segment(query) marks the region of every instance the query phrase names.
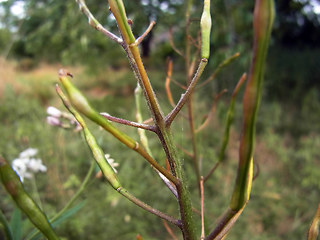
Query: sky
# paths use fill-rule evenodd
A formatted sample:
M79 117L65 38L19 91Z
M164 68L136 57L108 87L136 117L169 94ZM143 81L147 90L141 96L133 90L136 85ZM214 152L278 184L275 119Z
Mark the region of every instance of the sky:
M17 1L11 8L11 12L15 15L20 17L24 17L25 12L24 9L24 1ZM7 0L0 0L0 3L9 1Z
M18 1L12 6L11 10L13 14L20 17L24 17L24 1ZM318 15L320 15L320 2L317 0L310 0L310 5L306 6L304 10L306 11L306 13L310 12L312 11ZM304 3L305 2L308 0L295 0L295 1ZM8 1L9 0L0 0L0 3ZM145 1L147 0L143 0Z

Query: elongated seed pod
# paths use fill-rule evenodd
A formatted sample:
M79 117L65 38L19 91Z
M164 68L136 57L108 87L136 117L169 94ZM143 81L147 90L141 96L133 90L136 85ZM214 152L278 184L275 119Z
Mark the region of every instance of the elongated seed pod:
M204 58L208 59L210 55L210 39L212 22L211 18L210 9L210 0L204 0L204 6L200 24L201 28L201 37L202 41L201 50L201 57Z
M79 117L81 117L78 113L75 117L79 123L80 123L84 130L84 133L86 140L87 143L90 148L93 155L103 174L108 181L115 190L116 190L120 187L121 187L120 183L116 174L108 162L105 158L105 156L102 150L97 143L94 137L84 123L84 121L82 121L82 125L79 121Z
M82 114L91 120L95 122L109 132L127 146L132 149L135 149L137 143L131 138L125 134L121 132L116 128L106 119L97 112L90 104L86 98L70 81L68 77L69 74L64 70L62 68L59 72L59 78L64 88L67 92L68 97L73 107Z
M139 143L134 140L130 137L113 126L107 119L102 116L93 108L82 94L69 80L68 76L72 76L68 72L64 70L59 70L59 78L62 84L66 90L72 106L78 111L103 128L110 133L121 142L131 149L137 152L142 156L153 166L174 183L177 184L177 179L172 175L149 155L142 147L140 147Z
M24 189L24 188L18 176L5 159L0 156L0 179L7 191L20 209L23 211L34 225L37 228L50 240L58 240L59 238L54 231L49 222L46 216L37 205Z
M251 189L252 177L253 156L255 137L255 130L257 114L261 97L265 61L274 18L274 4L273 0L256 0L254 14L254 54L251 65L250 72L246 86L243 99L243 126L242 130L239 154L239 164L236 182L230 205L231 210L239 210L245 205L249 198Z
M67 77L71 75L64 70L65 69L60 69L59 72L59 78L62 84L66 90L72 104L76 109L88 117L92 117L96 114L94 110L87 100L79 90L75 87L73 85Z
M67 98L64 94L61 89L57 87L56 89L58 94L66 107L73 115L78 122L82 127L84 132L85 138L88 145L89 146L94 158L99 166L103 174L108 181L111 185L116 190L121 186L117 177L113 169L105 158L103 151L97 143L94 137L91 133L89 129L87 127L85 122L79 113L72 107Z

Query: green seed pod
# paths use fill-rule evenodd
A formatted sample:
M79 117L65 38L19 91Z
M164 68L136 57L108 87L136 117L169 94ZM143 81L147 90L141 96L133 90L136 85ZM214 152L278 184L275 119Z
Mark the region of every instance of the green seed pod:
M117 177L117 176L112 168L108 162L105 158L105 155L88 128L85 122L79 113L72 107L67 98L59 87L56 88L58 94L66 107L70 111L81 126L82 126L84 133L86 141L91 150L93 156L105 177L112 186L116 190L121 186Z
M201 37L202 41L201 52L201 57L204 58L208 59L210 55L210 38L212 22L211 18L210 9L210 0L204 0L204 6L200 24L201 28Z
M131 138L125 134L121 132L116 128L105 118L98 113L90 104L87 100L85 96L71 83L68 76L73 76L65 71L62 68L59 72L59 78L66 91L72 105L75 109L96 123L109 132L127 146L132 149L136 149L136 142Z
M79 90L72 84L68 78L68 76L72 76L63 69L59 69L59 78L62 84L66 90L69 98L73 106L79 111L85 115L89 117L95 115L95 112L87 100Z
M0 179L7 191L20 209L25 213L30 220L43 234L45 236L50 240L58 240L59 238L54 231L51 226L46 216L37 205L29 195L25 191L23 186L18 176L11 167L6 160L0 157Z
M82 125L87 143L89 146L96 161L105 177L114 189L116 190L120 187L121 187L120 183L116 174L106 159L102 150L97 143L94 137L86 126L82 124ZM78 121L79 119L79 115L75 116Z
M239 164L236 183L231 202L229 207L233 210L239 210L245 205L249 198L252 180L252 165L255 139L256 123L257 114L262 93L262 86L265 62L274 18L274 4L273 0L255 0L254 21L254 45L253 47L254 51L250 71L243 98L243 125L240 144L239 159Z

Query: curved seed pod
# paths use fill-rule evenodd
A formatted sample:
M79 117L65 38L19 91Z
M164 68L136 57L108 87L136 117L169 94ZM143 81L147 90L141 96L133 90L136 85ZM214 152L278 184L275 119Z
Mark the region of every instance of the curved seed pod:
M108 181L112 186L114 189L118 189L121 186L117 177L113 169L105 158L105 155L102 150L97 143L94 137L89 130L86 125L85 122L79 113L72 107L67 98L63 93L61 89L57 88L56 90L63 102L66 107L74 116L83 129L85 137L87 143L90 148L94 158L99 166L102 172Z
M201 37L202 41L201 52L201 57L204 58L208 59L210 55L210 38L212 22L211 18L210 9L210 0L204 0L204 6L200 24L201 28Z
M249 75L243 99L243 126L240 145L239 156L239 165L237 175L236 183L230 204L230 208L234 210L238 210L242 208L249 199L252 180L252 174L253 156L255 137L255 130L257 114L261 97L264 68L270 36L274 18L274 13L275 13L273 0L256 0L254 12L254 44L253 49L254 53L252 61Z
M102 116L93 108L91 106L86 99L82 94L70 81L68 76L73 76L64 70L59 70L59 78L62 84L66 90L72 106L78 111L83 114L91 120L96 123L110 133L121 142L131 149L137 152L142 156L153 166L174 183L177 184L178 180L150 156L139 144L139 143L134 140L130 137L113 126L106 118Z
M66 90L72 104L76 109L85 115L89 118L94 116L95 112L87 100L79 90L73 86L73 85L68 78L68 76L73 76L70 74L65 70L60 68L59 73L59 78L62 84Z
M82 119L79 121L81 117L79 114L75 114L74 116L81 125L83 127L85 138L87 143L90 148L93 155L103 174L111 185L116 190L121 186L117 176L113 169L105 158L105 154L104 153L97 143L94 137L89 130Z
M64 70L62 68L59 72L59 78L62 84L66 91L72 105L76 110L83 114L91 120L95 122L109 132L127 146L132 149L135 149L137 144L134 140L114 127L111 123L98 113L90 104L87 100L85 96L71 83L68 77L71 75Z
M72 107L67 98L63 93L61 89L57 86L56 90L58 94L62 100L67 109L71 112L82 127L84 131L85 137L88 144L96 161L105 177L115 190L121 194L135 204L149 212L154 214L180 227L179 221L155 209L138 199L127 191L126 189L122 187L115 172L110 164L106 161L105 156L102 150L97 143L95 139L87 127L83 119L79 113Z
M109 4L112 12L114 16L115 17L120 30L125 42L129 45L135 42L135 38L128 23L128 20L126 14L124 5L122 0L109 0Z
M54 231L49 222L46 216L37 205L29 195L25 191L21 182L18 176L11 167L6 160L0 157L0 179L7 191L20 209L25 213L30 220L43 234L45 236L50 240L58 240L59 238Z

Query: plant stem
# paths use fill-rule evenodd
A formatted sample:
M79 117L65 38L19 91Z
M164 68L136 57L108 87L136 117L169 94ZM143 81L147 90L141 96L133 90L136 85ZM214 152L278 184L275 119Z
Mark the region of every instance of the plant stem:
M201 131L207 127L210 121L213 116L216 109L216 106L218 101L223 94L227 92L227 90L225 89L223 90L215 96L212 106L208 114L207 115L206 119L204 121L195 131L197 133L201 132Z
M56 234L47 218L47 217L34 201L24 189L23 185L20 180L20 179L16 173L5 159L0 156L0 179L5 188L12 198L18 207L24 212L35 227L39 229L46 238L50 240L59 240L58 234Z
M204 181L203 176L201 176L200 183L200 187L201 203L201 227L202 225L201 234L201 240L203 240L205 237L205 232L204 215L204 189L203 185Z
M97 30L101 32L110 39L114 41L119 44L120 44L124 41L122 39L105 29L97 20L92 14L88 8L84 0L76 0L76 1L78 4L80 9L88 18L89 25Z
M59 72L59 78L61 82L66 90L69 97L72 105L80 112L103 128L110 133L121 142L131 149L137 152L142 156L152 165L175 184L179 181L164 168L143 149L139 144L139 143L134 140L130 137L113 126L106 118L102 116L94 109L83 95L70 81L68 77L71 74L62 68ZM57 85L56 89L58 93L62 92L59 86Z
M197 143L195 128L194 123L193 104L193 98L191 93L189 99L187 103L188 111L188 119L191 136L192 147L193 151L192 158L194 169L194 171L196 175L196 182L199 183L200 181L200 172L198 156ZM198 185L199 190L200 190L200 186Z
M195 240L195 228L192 216L192 207L189 193L186 187L186 183L184 179L184 172L182 168L182 164L180 159L178 159L173 143L173 139L170 130L170 124L166 124L155 94L151 85L145 69L142 62L138 47L135 41L132 37L133 35L130 28L127 28L127 20L125 14L125 10L122 1L108 0L112 11L116 19L120 30L125 41L129 47L129 51L127 53L131 64L137 76L140 85L144 93L155 124L157 128L156 132L161 142L168 159L173 177L177 175L178 181L176 184L182 224L181 229L185 240ZM189 92L185 98L184 102L180 103L178 110L174 112L173 120L177 113L179 112L192 91L193 87L189 88ZM204 68L197 72L202 74ZM199 64L202 66L207 64ZM199 78L201 74L198 74ZM197 77L195 82L198 80Z
M162 112L158 102L155 94L151 85L145 69L142 61L138 47L135 43L128 46L132 55L134 59L139 74L141 78L141 86L144 91L148 104L154 119L154 122L158 125L162 125L164 124L164 120Z
M138 45L143 41L145 37L149 34L153 27L156 23L155 21L151 21L148 27L144 33L138 38L136 39L135 43Z
M236 183L230 204L231 209L237 210L243 207L249 199L251 187L252 179L253 151L254 151L256 124L256 120L262 94L262 88L264 69L270 36L274 18L274 13L275 13L273 0L256 0L255 2L253 26L254 26L253 56L251 64L250 71L243 98L243 124L240 144L239 157L239 165L237 173Z
M220 240L224 238L227 233L236 221L242 212L243 211L243 207L239 210L233 210L229 208L227 210L220 219L220 220L217 226L205 239L206 240Z
M196 174L197 182L198 184L200 181L200 173L198 159L198 155L196 141L194 122L193 110L193 106L192 102L193 100L191 92L189 97L188 95L187 101L188 121L189 125L189 129L191 137L192 147L193 152L192 153L192 159L194 167L194 170ZM190 34L189 30L190 22L190 16L191 8L193 4L193 0L188 0L187 3L187 7L185 17L186 26L185 33L186 34L185 39L185 69L187 84L189 86L191 86L192 80L192 76L190 70L190 51L191 53ZM179 102L181 106L181 98L180 100L176 106L177 111L178 109ZM172 121L174 120L170 120L168 122Z
M241 77L236 86L233 92L229 106L225 123L226 123L225 128L224 135L221 147L219 153L218 158L219 156L218 161L212 168L209 172L204 179L204 181L207 181L223 160L224 159L225 151L229 141L230 129L232 123L234 118L235 99L241 87L244 83L247 76L245 72Z
M197 90L198 89L204 86L210 82L211 81L215 79L216 77L220 72L223 68L227 66L240 56L240 53L238 52L236 53L230 57L226 59L221 63L218 66L214 72L204 81L197 86Z
M158 135L165 150L169 163L173 163L175 166L170 166L173 172L172 173L180 180L180 184L176 185L178 196L178 200L180 208L180 214L182 223L182 227L181 229L183 234L184 240L196 240L195 231L195 226L193 218L192 207L190 196L190 194L187 188L187 185L184 174L184 171L182 167L182 160L178 158L177 152L175 147L173 143L173 139L170 128L169 126L161 131Z
M120 118L112 116L106 113L100 113L100 115L101 115L107 119L113 122L114 122L125 125L134 127L139 128L150 131L155 132L155 127L150 125L135 122Z
M153 208L135 197L131 194L124 188L122 186L119 180L117 175L106 159L104 154L102 150L91 133L81 115L74 109L69 101L60 88L59 89L58 85L56 89L58 94L63 102L66 108L73 114L75 118L82 127L86 141L91 151L93 156L101 170L101 171L106 179L114 189L135 204L140 207L151 213L156 215L162 218L179 226L181 225L179 221L165 214L158 210Z
M136 118L139 123L143 121L141 111L141 102L142 90L139 84L137 84L135 91L136 112ZM144 129L137 129L140 137L140 141L145 149L146 149L147 153L153 158L153 155L149 146L148 139L147 137ZM175 187L175 186L171 184L169 180L162 174L157 170L156 170L158 174L165 184L169 189L175 196L177 199L178 197L177 191Z
M174 218L165 214L158 210L153 208L145 203L141 201L135 197L124 188L123 187L119 187L117 190L118 192L132 202L138 206L151 213L158 216L159 217L172 223L180 228L182 228L182 226L181 221Z
M206 66L208 61L206 60L208 59L202 59L199 64L198 70L190 83L185 93L183 94L182 95L179 101L175 107L165 118L166 126L170 126L177 115L188 100L194 89Z
M32 174L31 179L32 189L33 187L34 198L35 198L38 205L41 210L43 210L42 202L40 197L36 181L34 174Z
M250 196L252 179L253 154L255 139L255 130L257 114L261 97L264 69L269 41L275 13L273 0L256 0L255 2L253 26L254 26L254 35L253 56L251 64L250 72L243 98L243 125L239 153L239 160L236 181L229 207L216 228L205 240L216 240L224 238L226 234L242 212L248 201Z

